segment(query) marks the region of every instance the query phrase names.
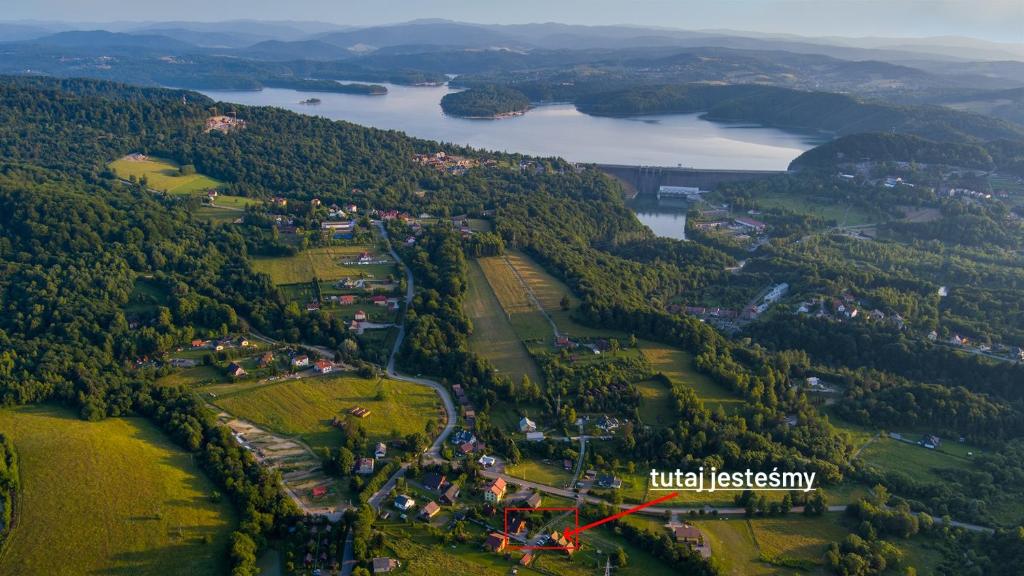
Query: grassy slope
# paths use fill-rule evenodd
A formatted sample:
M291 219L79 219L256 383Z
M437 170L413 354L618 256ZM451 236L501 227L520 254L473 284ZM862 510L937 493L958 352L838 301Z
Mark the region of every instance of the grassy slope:
M363 251L367 251L374 255L379 253L373 245L351 245L314 248L289 257L253 258L252 263L255 270L269 275L274 283L279 285L309 282L315 277L325 281L337 280L346 277L358 278L367 275L372 275L374 279L385 279L396 271L392 265L380 265L376 264L360 265L356 264L346 265L341 264L340 260L356 257Z
M191 462L191 458L172 444L160 431L142 419L110 419L97 423L83 422L67 411L47 405L0 411L0 430L13 438L21 459L23 491L18 500L19 521L0 564L0 575L45 574L221 574L226 572L225 549L236 516L227 501L215 505L207 499L215 489ZM198 539L208 534L214 541L203 545Z
M536 342L551 343L554 333L549 323L531 302L521 284L503 258L499 257L480 258L478 262L483 273L506 314L507 318L519 339L525 342Z
M219 189L224 187L224 183L217 180L201 174L195 174L184 176L178 175L178 165L172 161L153 158L143 161L137 161L126 158L122 158L109 164L110 168L120 177L126 179L132 176L139 178L146 175L149 188L163 191L172 194L189 194L213 188Z
M413 384L391 380L382 380L386 396L385 400L376 400L378 381L346 375L336 375L229 388L232 385L205 387L202 392L216 392L215 403L233 415L269 427L286 435L299 435L311 446L338 446L342 436L329 425L334 416L343 417L349 408L359 406L372 410L370 415L359 420L373 442L392 439L394 430L403 435L424 430L427 420L433 418L439 422L443 421L443 412L437 395L431 389Z
M655 371L663 373L676 385L688 386L694 389L697 394L709 408L714 409L721 404L726 410L737 407L743 402L740 398L713 381L706 376L697 372L693 364L693 356L687 352L658 343L642 341L639 346Z
M517 336L477 261L469 261L469 287L465 306L466 312L473 322L474 332L469 341L473 351L487 358L500 372L509 375L517 384L525 374L534 382L540 382L541 378L538 368Z

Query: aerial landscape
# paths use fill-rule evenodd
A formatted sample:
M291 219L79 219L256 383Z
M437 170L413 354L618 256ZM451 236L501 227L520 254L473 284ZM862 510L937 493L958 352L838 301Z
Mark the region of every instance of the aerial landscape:
M465 0L362 3L178 2L11 0L0 24L0 575L368 576L373 575L1024 576L1024 4L1002 0L799 1L524 0L513 7Z

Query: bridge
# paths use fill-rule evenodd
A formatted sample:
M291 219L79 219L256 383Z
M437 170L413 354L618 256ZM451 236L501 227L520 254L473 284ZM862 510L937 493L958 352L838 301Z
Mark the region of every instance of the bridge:
M605 164L596 164L595 167L609 175L618 179L631 188L634 195L655 196L661 186L696 187L702 190L712 190L719 184L753 179L787 173L783 170L726 170L627 165Z

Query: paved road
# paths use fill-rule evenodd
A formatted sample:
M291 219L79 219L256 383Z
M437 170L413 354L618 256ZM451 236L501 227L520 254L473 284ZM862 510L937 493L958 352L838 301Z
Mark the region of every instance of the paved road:
M341 576L351 576L353 570L356 564L354 557L353 543L354 539L353 530L349 530L344 544L342 560Z
M510 476L493 469L481 470L481 476L492 479L500 477L509 483L513 483L547 493L575 500L581 503L614 505L598 497L576 493L572 490L559 488ZM716 511L719 516L746 516L746 508L735 507L649 507L636 512L640 514L664 517L667 512L673 515L687 515L691 512L699 512L703 510L712 509ZM992 533L993 529L978 525L953 520L950 525L970 531ZM831 513L842 512L846 511L847 505L829 505L826 510ZM791 509L791 514L803 514L804 506L796 506ZM637 504L625 503L616 507L626 511ZM941 518L933 518L937 524L942 524Z

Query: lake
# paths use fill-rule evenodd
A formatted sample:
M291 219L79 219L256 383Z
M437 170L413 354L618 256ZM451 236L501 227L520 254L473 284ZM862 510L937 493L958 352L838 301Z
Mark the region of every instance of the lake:
M647 207L641 208L633 208L634 212L639 220L653 231L658 236L685 240L686 214L684 210L671 211Z
M731 169L785 169L791 160L815 144L806 137L764 127L720 124L702 120L695 114L608 118L589 116L578 112L572 104L543 105L530 110L525 115L497 120L469 120L443 115L439 104L441 97L453 91L446 86L415 87L386 84L389 94L380 96L304 92L286 89L265 89L261 91L203 91L206 95L221 101L249 105L268 105L379 128L401 130L412 136L493 150L541 156L559 156L571 161L584 162ZM298 104L308 98L318 98L322 103L315 105Z

